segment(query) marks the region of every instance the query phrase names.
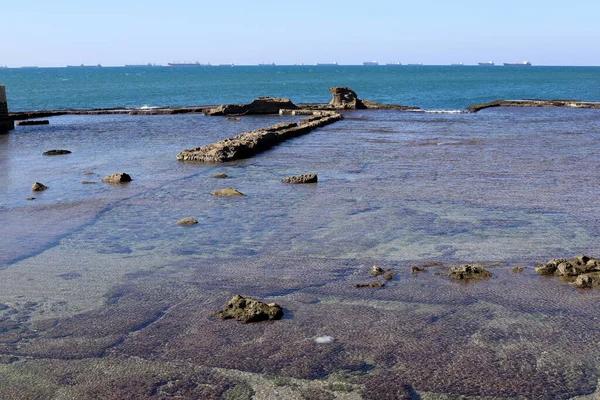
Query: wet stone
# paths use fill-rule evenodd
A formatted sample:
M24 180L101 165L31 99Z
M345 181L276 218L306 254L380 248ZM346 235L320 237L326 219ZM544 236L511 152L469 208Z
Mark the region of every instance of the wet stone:
M355 284L355 287L358 288L381 288L385 286L386 284L383 282L374 282L372 283L359 283Z
M228 175L224 173L220 173L212 175L212 178L219 179L224 179L228 178Z
M62 149L57 149L55 150L49 150L42 153L44 156L48 156L61 155L71 154L71 151Z
M126 183L132 181L132 179L130 175L126 173L115 173L102 178L102 182L109 183Z
M425 269L421 267L416 266L412 266L411 269L411 274L417 274L415 273L425 272Z
M284 183L297 184L316 183L318 182L318 178L316 174L303 174L301 175L293 176L282 179L283 184Z
M512 267L511 270L511 272L516 273L522 273L525 269L525 267Z

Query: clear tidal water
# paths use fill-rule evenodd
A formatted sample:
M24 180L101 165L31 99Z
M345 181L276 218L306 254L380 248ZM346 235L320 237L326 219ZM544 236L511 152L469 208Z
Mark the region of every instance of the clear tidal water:
M600 374L598 291L575 289L558 279L537 276L530 267L554 257L600 256L600 110L545 108L494 108L476 114L381 111L346 111L344 120L282 144L251 159L216 165L178 163L176 152L295 117L242 117L241 122L200 115L131 116L127 115L51 117L49 126L18 127L0 140L0 394L6 398L24 394L34 398L146 398L172 392L186 398L226 398L228 391L250 387L258 399L280 392L283 398L313 398L323 392L351 399L399 395L400 390L429 400L451 394L477 398L566 399L595 392ZM284 305L287 317L273 324L245 325L210 317L231 295L240 293ZM490 280L462 285L442 276L448 266L466 262L484 262L494 275ZM372 264L395 269L395 277L382 289L356 289L353 284L372 281L368 271ZM318 184L288 185L279 182L284 176L316 172ZM107 185L100 178L123 170L134 179L127 185ZM231 186L247 195L239 198L210 197L210 191ZM67 156L44 157L42 151L61 148L73 151ZM200 223L187 228L174 224L183 217L195 217ZM50 187L42 193L32 193L29 187L36 180ZM424 274L410 275L410 265L431 265ZM332 344L315 344L315 337L333 336ZM431 107L453 108L459 105L432 101ZM510 272L511 266L529 267L521 275ZM211 178L215 173L227 173L228 179Z

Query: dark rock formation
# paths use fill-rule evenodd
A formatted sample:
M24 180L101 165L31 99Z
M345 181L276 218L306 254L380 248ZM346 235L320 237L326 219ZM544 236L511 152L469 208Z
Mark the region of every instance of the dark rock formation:
M216 190L209 193L213 196L231 197L234 196L245 196L244 194L232 188L225 188L217 190Z
M270 320L280 320L283 316L283 309L275 303L271 303L267 304L263 302L247 297L247 298L240 295L236 295L226 303L224 310L218 312L214 315L222 319L235 319L242 322L249 323Z
M213 116L234 115L270 114L278 114L280 109L294 109L298 108L289 99L284 98L259 97L248 104L230 104L217 106L217 107L205 110L205 115Z
M49 187L39 182L34 182L32 185L31 190L36 192L43 191L49 188Z
M93 181L89 181L85 180L80 182L82 183L80 184L95 184L98 182Z
M132 181L132 179L129 174L123 173L117 173L109 175L103 178L102 179L103 182L108 183L126 183Z
M383 282L374 282L372 283L359 283L355 284L355 287L358 288L381 288L385 286L385 283Z
M314 129L341 120L342 116L334 112L327 112L322 115L318 115L300 120L300 124L293 123L281 123L241 134L234 137L223 140L219 142L195 148L183 150L177 155L177 159L181 161L212 163L218 163L251 157L276 145L288 139L308 133Z
M25 120L17 123L18 126L24 126L43 125L49 125L49 120Z
M351 89L347 87L333 87L329 89L333 97L329 104L336 109L365 109L367 108L363 103L358 97L356 93Z
M600 108L600 103L594 102L584 102L577 100L496 100L488 103L476 104L468 106L467 110L471 112L477 112L483 109L495 107L560 107L583 108Z
M287 177L281 180L284 183L298 184L313 183L317 183L318 179L317 175L315 174L302 174L302 175Z
M415 274L417 273L424 272L425 270L424 268L416 266L412 266L411 269L411 274Z
M4 133L10 130L14 129L14 120L9 116L5 88L3 85L0 85L0 133Z
M535 267L535 272L541 275L550 275L559 276L570 282L576 287L583 288L600 286L600 260L595 258L589 257L582 254L571 259L552 259L545 264L541 264Z
M451 267L450 272L448 276L452 279L461 280L481 280L488 279L493 275L482 266L478 265L472 265L466 264L458 267Z
M67 154L71 154L71 151L67 150L57 149L59 150L51 150L43 152L43 155L46 156L63 155Z
M177 225L184 226L188 226L198 224L198 222L196 219L192 218L184 218L176 222Z

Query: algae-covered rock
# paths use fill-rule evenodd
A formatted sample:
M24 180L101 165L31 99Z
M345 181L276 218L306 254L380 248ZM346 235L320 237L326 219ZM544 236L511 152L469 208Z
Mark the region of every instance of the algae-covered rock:
M553 259L544 264L536 265L535 272L541 275L554 275L566 277L576 277L582 274L596 271L600 271L600 263L597 259L583 255L579 255L571 259Z
M221 189L213 191L210 194L213 196L231 197L232 196L245 196L244 194L232 188L223 188L225 189Z
M493 275L482 266L478 265L472 265L466 264L458 267L451 267L450 272L448 276L452 279L461 280L481 280L488 279Z
M248 297L244 297L240 295L236 295L226 303L224 310L218 312L214 315L222 319L235 319L247 323L264 321L269 320L280 320L283 316L283 309L275 303L265 303Z

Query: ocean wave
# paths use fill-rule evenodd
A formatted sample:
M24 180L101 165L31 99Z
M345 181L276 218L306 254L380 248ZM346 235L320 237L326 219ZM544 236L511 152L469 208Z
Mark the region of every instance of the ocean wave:
M412 112L430 114L456 114L467 113L467 111L465 110L429 110L418 109L414 110L408 110L406 111Z

